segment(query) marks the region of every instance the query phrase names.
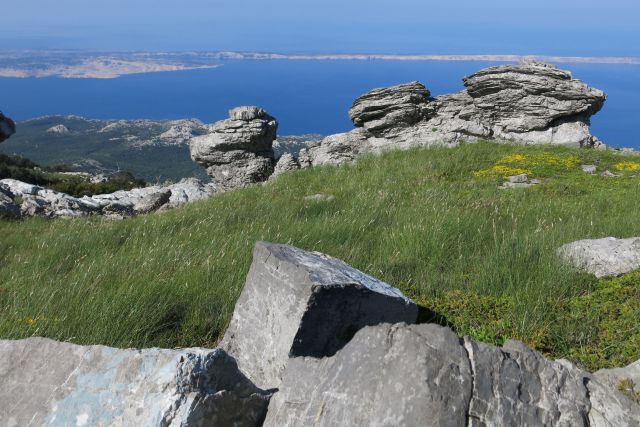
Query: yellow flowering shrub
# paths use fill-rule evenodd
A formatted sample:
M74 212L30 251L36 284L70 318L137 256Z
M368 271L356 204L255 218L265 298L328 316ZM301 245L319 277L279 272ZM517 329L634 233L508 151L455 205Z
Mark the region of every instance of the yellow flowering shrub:
M614 165L614 168L619 171L636 171L640 170L640 163L636 162L628 161L624 161L618 163Z
M549 168L565 170L570 170L574 169L581 164L581 160L577 156L567 155L563 156L548 152L544 152L539 154L513 154L507 155L500 159L495 165L490 168L474 172L474 175L478 177L499 176L505 177L524 173L533 174L545 168Z

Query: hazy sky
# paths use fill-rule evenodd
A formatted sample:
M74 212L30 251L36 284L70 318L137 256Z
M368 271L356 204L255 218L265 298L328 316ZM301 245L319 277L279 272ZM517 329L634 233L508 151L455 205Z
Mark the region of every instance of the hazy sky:
M117 50L223 50L303 52L440 53L498 53L580 55L617 55L640 56L640 0L454 0L442 1L412 0L283 0L261 1L171 0L5 0L2 9L0 40L2 47L34 48L71 48Z

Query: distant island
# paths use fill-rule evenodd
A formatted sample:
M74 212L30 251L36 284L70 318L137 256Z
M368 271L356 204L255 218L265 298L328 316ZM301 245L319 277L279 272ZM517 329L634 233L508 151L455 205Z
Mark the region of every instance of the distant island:
M517 62L527 59L556 63L625 64L640 65L640 57L589 57L567 56L511 55L490 55L486 54L466 55L412 55L390 54L294 54L222 51L206 52L101 52L54 50L0 50L0 77L21 78L61 77L66 78L115 78L125 75L145 73L179 71L214 68L222 66L222 61L231 60L352 60L363 61L370 60L393 61L475 61L498 62Z

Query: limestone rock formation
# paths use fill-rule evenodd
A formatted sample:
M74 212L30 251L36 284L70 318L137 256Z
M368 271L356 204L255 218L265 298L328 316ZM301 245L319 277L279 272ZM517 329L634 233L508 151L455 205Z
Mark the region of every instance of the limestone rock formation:
M0 143L7 139L16 132L16 128L15 124L13 120L7 117L0 111Z
M640 268L640 237L629 238L625 239L619 239L612 237L582 240L563 245L558 251L558 255L566 262L572 265L577 269L583 271L593 274L598 278L608 276L618 276Z
M190 145L191 158L199 164L205 167L213 182L222 190L226 190L264 181L273 173L274 165L273 142L276 138L278 122L259 107L250 106L235 108L229 112L230 118L211 125L209 134L195 137L191 140Z
M284 153L278 160L275 166L274 171L270 178L275 178L283 173L299 169L301 168L299 161L290 153Z
M222 350L189 349L171 350L158 349L124 350L100 346L81 346L39 338L31 338L17 341L0 341L0 419L3 425L14 426L41 425L66 426L131 425L163 426L258 426L265 417L270 394L255 387L237 368L235 361Z
M601 142L589 133L589 118L601 109L606 99L606 94L572 78L571 74L552 65L529 61L518 64L491 67L464 78L466 89L460 92L431 98L428 90L419 82L372 90L355 101L349 113L356 129L348 133L332 135L310 149L311 160L314 165L343 163L365 153L376 153L390 148L403 149L419 146L455 146L464 141L490 140L531 144L556 144L579 147L593 147L602 146Z
M351 267L339 260L316 252L308 252L289 246L258 242L254 250L254 260L249 271L243 291L238 301L230 324L220 346L236 359L241 370L259 387L267 389L278 387L288 357L303 356L321 357L332 355L348 342L356 331L365 326L386 322L415 322L418 312L417 306L398 290Z
M420 121L428 115L428 106L430 93L422 83L417 81L388 88L375 89L363 95L356 100L349 111L349 115L355 126L361 126L373 134L382 134L387 130L399 127L405 127L410 126Z
M161 209L171 208L194 201L211 197L217 193L218 189L211 183L203 183L196 179L186 179L174 184L163 186L159 185L118 191L113 193L89 196L78 198L66 194L12 179L2 179L0 183L1 194L0 199L0 216L17 216L13 214L19 204L18 216L41 216L53 218L59 217L72 218L94 214L108 216L112 218L121 218L149 213Z

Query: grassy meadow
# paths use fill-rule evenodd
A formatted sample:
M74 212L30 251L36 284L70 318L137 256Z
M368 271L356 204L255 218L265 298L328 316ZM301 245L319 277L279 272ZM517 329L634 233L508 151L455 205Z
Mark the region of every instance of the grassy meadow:
M251 261L252 246L260 239L327 253L395 286L438 315L431 320L452 326L456 331L496 345L514 337L553 357L565 357L589 369L621 365L640 358L640 272L620 278L598 280L559 263L554 252L562 244L585 238L640 236L640 157L627 157L607 151L577 150L554 147L529 147L480 143L449 149L399 151L368 157L342 167L324 167L287 174L270 183L233 192L173 210L114 223L98 217L75 220L32 219L0 222L0 337L14 339L36 335L79 343L131 347L215 346L229 320ZM521 172L542 180L542 184L526 189L498 190L505 176ZM583 173L579 165L597 163L599 172L607 169L624 175L615 179ZM304 202L305 196L319 193L336 196L332 201Z

